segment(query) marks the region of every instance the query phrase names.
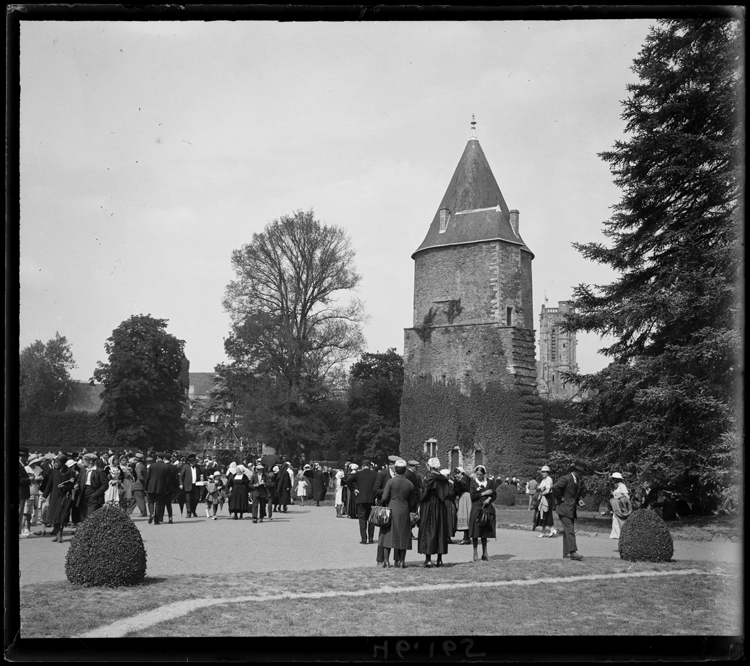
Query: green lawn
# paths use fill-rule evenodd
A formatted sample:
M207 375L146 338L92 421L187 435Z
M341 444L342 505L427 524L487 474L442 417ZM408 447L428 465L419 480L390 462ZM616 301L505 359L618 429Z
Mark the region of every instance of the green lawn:
M303 636L535 634L571 633L578 634L739 634L741 583L739 566L686 562L660 564L630 563L608 558L587 558L585 565L561 559L538 561L498 561L456 565L427 570L415 565L404 570L369 568L307 572L277 572L260 576L226 575L199 575L149 579L141 586L108 590L77 587L69 583L29 585L22 588L21 609L21 637L74 637L136 614L182 600L329 591L338 592L459 582L461 589L409 593L408 598L398 597L399 613L393 614L394 592L361 596L314 599L289 599L220 605L196 611L178 619L161 622L136 634L159 636L297 635ZM720 575L689 575L490 588L472 588L471 583L649 571L670 571L695 568ZM350 619L364 606L368 609L368 624L358 629ZM479 613L478 599L486 608Z

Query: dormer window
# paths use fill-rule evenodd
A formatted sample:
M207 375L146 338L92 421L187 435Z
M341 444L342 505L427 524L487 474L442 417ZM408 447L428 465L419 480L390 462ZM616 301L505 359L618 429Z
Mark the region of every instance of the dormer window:
M443 233L446 231L450 214L450 210L447 208L441 208L439 212L440 221L440 225L439 232Z

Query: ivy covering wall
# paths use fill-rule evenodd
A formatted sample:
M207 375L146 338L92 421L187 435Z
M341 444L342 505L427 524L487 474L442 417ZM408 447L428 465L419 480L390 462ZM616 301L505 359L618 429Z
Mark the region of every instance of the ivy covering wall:
M450 464L450 452L455 446L459 447L466 465L473 466L475 450L481 449L488 472L493 475L531 477L538 469L544 458L544 425L539 395L531 388L523 386L505 387L497 380L483 385L473 382L468 393L462 393L458 382L451 380L442 381L424 377L405 380L401 407L401 437L400 456L425 460L424 441L430 438L438 439L438 457L445 468Z
M32 451L44 453L62 451L75 452L84 448L90 451L113 446L113 438L108 434L104 425L95 413L80 411L69 411L67 412L21 412L19 416L19 433L20 445L27 447Z

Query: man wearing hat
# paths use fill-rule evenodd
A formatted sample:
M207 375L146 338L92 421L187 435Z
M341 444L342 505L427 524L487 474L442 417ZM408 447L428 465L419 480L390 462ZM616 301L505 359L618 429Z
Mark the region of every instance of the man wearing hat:
M259 463L255 467L255 472L250 476L249 488L251 489L253 502L252 507L252 519L253 523L262 522L266 514L268 501L271 496L273 484L273 480L266 471L263 464ZM272 517L272 512L268 511L269 521Z
M165 505L167 494L170 484L170 466L164 462L165 453L158 452L153 455L156 459L154 463L148 468L146 478L146 490L148 498L148 507L150 516L148 522L157 525L161 524L163 520Z
M147 468L145 462L145 458L143 453L139 452L134 455L136 461L134 469L134 480L132 488L132 495L130 499L127 514L131 515L137 504L141 517L147 517L146 490L146 478Z
M344 483L350 492L354 494L360 533L360 544L374 543L374 525L368 522L372 507L375 503L375 485L378 475L371 468L370 460L363 460L361 468L344 479Z
M187 456L187 461L180 471L179 484L180 490L185 491L185 501L187 509L187 517L198 517L196 511L200 496L200 486L196 485L202 473L202 469L197 463L196 458L196 454L192 453Z
M83 456L85 468L82 472L77 482L78 486L77 501L81 521L83 521L103 504L103 499L106 488L102 483L101 475L99 473L96 466L97 456L91 452Z
M563 558L569 558L573 560L582 560L583 558L577 551L577 546L575 536L574 523L577 517L577 506L584 506L582 498L584 491L582 479L587 470L586 466L581 462L576 461L571 472L563 476L552 485L552 492L556 501L556 509L563 527Z

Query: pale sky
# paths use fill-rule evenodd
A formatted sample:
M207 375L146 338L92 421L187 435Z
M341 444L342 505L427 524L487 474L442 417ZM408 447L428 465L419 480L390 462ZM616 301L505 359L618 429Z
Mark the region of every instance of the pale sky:
M360 23L20 21L20 348L60 333L68 338L78 366L71 376L88 381L98 361L106 361L103 343L123 320L138 313L169 320L168 331L184 341L192 372L209 372L226 359L223 346L230 322L220 302L232 275L230 256L270 221L299 209L313 209L318 220L347 229L357 250L356 265L363 278L359 292L369 318L364 328L368 351L403 350L403 329L412 326L413 253L423 239L470 135L471 115L477 116L477 136L509 207L520 210L521 235L535 255L533 266L535 323L546 295L550 307L570 297L575 284L612 282L611 270L584 260L570 243L604 241L602 226L620 196L607 165L596 155L623 138L622 101L627 97L626 84L637 80L630 68L654 21L613 19L582 21L392 22ZM578 360L582 372L595 372L609 362L595 351L603 345L597 336L579 335Z

